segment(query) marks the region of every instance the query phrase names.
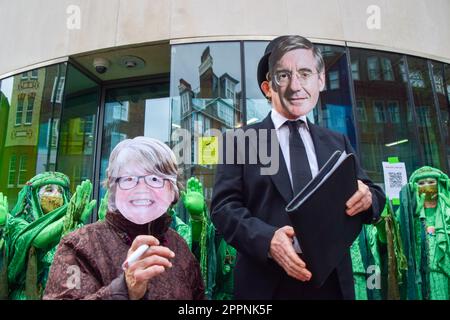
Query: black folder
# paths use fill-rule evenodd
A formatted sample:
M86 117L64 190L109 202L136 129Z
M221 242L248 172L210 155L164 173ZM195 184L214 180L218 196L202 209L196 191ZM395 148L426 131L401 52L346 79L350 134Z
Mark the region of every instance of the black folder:
M312 274L311 281L315 287L321 287L334 269L338 266L354 241L358 236L362 227L362 220L359 214L351 217L346 214L346 203L357 190L357 180L355 166L355 155L336 151L330 158L315 177L301 190L285 208L290 218L302 251L306 267Z

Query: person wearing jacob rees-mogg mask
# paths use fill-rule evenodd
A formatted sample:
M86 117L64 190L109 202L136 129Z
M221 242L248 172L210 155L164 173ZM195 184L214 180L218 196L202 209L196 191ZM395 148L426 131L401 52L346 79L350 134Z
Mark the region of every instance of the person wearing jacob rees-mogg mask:
M311 123L306 116L317 104L320 92L325 86L325 66L320 50L307 39L297 35L277 37L269 43L258 65L257 78L261 90L272 106L271 112L261 122L242 127L243 131L250 136L253 129L258 140L251 144L262 148L264 132L277 134L266 139L270 142L274 140L279 143L279 149L266 146L265 150L280 151L278 172L263 176L260 171L267 166L261 159L257 164L236 162L217 165L216 178L211 204L211 219L224 239L238 251L234 277L235 281L234 292L237 299L354 299L354 293L350 253L346 252L341 262L333 271L322 287L316 289L311 283L311 273L301 254L301 241L298 247L296 234L285 211L286 206L318 172L333 153L337 150L354 153L352 146L344 135ZM358 191L346 201L345 215L360 215L365 223L371 223L377 220L385 202L381 188L372 182L357 163ZM227 145L229 139L224 139L223 157L238 154L244 159L251 158L254 148L238 149L241 144Z

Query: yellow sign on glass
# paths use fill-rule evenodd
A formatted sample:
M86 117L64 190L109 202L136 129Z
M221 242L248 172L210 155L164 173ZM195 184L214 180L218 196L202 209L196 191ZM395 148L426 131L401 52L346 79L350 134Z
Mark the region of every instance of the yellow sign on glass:
M218 144L218 140L216 136L209 136L207 137L199 137L198 146L199 152L199 156L198 163L201 165L210 165L217 164L219 156L218 149L219 148Z

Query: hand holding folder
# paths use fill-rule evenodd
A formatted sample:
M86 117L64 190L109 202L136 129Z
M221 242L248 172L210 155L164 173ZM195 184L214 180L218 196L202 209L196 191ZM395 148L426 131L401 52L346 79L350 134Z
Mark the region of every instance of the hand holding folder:
M311 280L316 287L321 287L330 274L339 264L362 229L362 221L360 215L350 216L346 214L346 203L357 190L357 181L354 155L339 151L336 151L316 175L305 187L300 193L296 195L286 208L302 250L307 269L313 274Z

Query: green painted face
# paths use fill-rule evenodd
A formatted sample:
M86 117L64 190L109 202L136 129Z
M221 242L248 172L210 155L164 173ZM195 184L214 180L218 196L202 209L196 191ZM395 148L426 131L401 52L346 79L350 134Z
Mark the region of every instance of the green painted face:
M433 201L437 200L438 193L437 180L433 178L425 178L418 181L418 187L419 195L425 194L425 201Z
M45 185L39 189L39 197L42 210L44 214L48 213L62 206L64 201L62 193L62 188L57 185L52 184L50 185Z

